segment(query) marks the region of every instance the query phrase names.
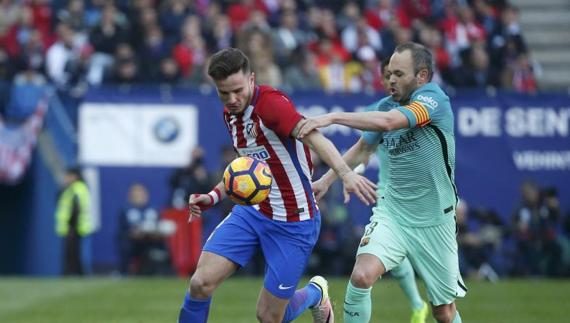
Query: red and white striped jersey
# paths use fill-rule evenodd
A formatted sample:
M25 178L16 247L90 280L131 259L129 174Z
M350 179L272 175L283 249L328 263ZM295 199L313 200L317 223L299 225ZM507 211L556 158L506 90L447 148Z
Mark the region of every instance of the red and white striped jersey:
M266 216L274 220L291 222L308 220L314 217L317 211L315 199L311 187L311 177L313 168L308 147L291 136L291 132L302 117L297 111L289 98L281 92L267 86L256 86L250 104L242 113L235 115L229 113L227 109L224 109L224 119L235 148L241 156L248 156L265 161L269 166L274 178L269 198L254 207Z

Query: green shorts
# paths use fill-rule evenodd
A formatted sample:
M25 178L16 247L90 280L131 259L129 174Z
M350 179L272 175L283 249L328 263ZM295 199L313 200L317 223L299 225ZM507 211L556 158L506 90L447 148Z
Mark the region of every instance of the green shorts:
M414 269L425 282L429 300L434 305L451 304L456 298L465 296L467 290L459 271L457 244L455 233L455 220L451 216L449 221L442 224L428 227L405 227L398 224L388 217L380 217L372 216L371 222L367 225L356 255L365 253L377 256L388 271L397 266L407 257L413 265Z

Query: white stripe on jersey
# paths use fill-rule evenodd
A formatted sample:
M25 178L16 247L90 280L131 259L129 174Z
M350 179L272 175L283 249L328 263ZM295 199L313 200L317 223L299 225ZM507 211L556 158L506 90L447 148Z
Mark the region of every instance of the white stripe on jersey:
M244 110L243 116L243 120L250 120L251 118L252 113L254 109L254 106L250 105Z
M282 196L276 181L272 181L272 186L268 200L272 209L274 214L273 219L281 221L287 221L286 217L285 206ZM258 145L255 138L250 137L246 135L246 147L254 147ZM253 106L249 106L245 112L244 111L243 120L251 120L251 115L254 109ZM259 210L259 205L255 205L256 210ZM264 127L260 121L263 130Z
M306 155L304 147L305 147L303 143L297 140L295 141L296 147L295 147L298 157L299 157L299 161L303 172L309 181L310 183L312 175L309 166L309 162Z
M302 183L301 178L296 169L291 156L277 135L270 129L266 127L260 118L260 127L265 136L272 147L286 172L289 178L297 203L298 208L303 210L303 212L299 213L299 221L310 219L310 215L308 201L305 194L305 190ZM278 186L274 180L269 197L274 214L274 220L281 220L280 217L286 217L284 203L281 209L272 203L275 201L283 202L280 190L276 190L274 195L274 189ZM307 178L310 178L310 174L306 173ZM298 148L296 153L299 153ZM295 142L299 142L296 139Z
M230 128L231 126L231 135L233 143L233 146L236 147L238 146L237 125L236 127L237 118L236 117L232 115L230 118L229 123Z

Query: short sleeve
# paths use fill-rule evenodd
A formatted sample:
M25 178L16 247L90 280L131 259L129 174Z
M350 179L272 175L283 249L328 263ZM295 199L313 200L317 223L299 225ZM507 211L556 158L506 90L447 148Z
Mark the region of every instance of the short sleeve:
M415 102L411 102L410 104L404 106L400 106L396 108L396 109L404 114L408 120L410 128L417 127L422 127L426 125L431 121L430 118L429 113L425 107L420 103Z
M303 117L296 109L290 99L281 93L276 91L267 93L264 98L260 101L256 107L256 112L267 127L275 132L279 137L289 137L297 124Z
M373 146L378 144L382 141L383 135L383 133L378 131L363 131L361 135L361 137L368 145ZM369 105L365 108L365 112L379 111L379 109L380 103L378 102L373 104Z
M435 119L437 119L440 114L441 107L446 104L444 97L435 91L428 88L420 89L413 94L409 104L404 106L400 106L396 108L406 116L409 122L410 128L417 127L422 127L430 123Z
M381 132L368 131L364 131L361 136L361 137L368 145L373 146L377 145L382 141L383 137L383 133Z

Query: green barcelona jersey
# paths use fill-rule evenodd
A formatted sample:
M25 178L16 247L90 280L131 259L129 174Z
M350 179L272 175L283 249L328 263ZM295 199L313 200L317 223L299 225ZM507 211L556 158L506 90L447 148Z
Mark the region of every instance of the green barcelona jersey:
M394 109L401 111L409 120L409 128L386 132L364 131L362 137L369 145L379 144L377 153L380 161L380 169L378 189L378 201L373 210L373 216L390 216L403 226L422 227L441 224L455 214L457 198L454 180L455 159L454 119L449 98L436 83L428 83L414 91L407 105L402 106L390 97L386 97L368 107L367 111L387 111Z

